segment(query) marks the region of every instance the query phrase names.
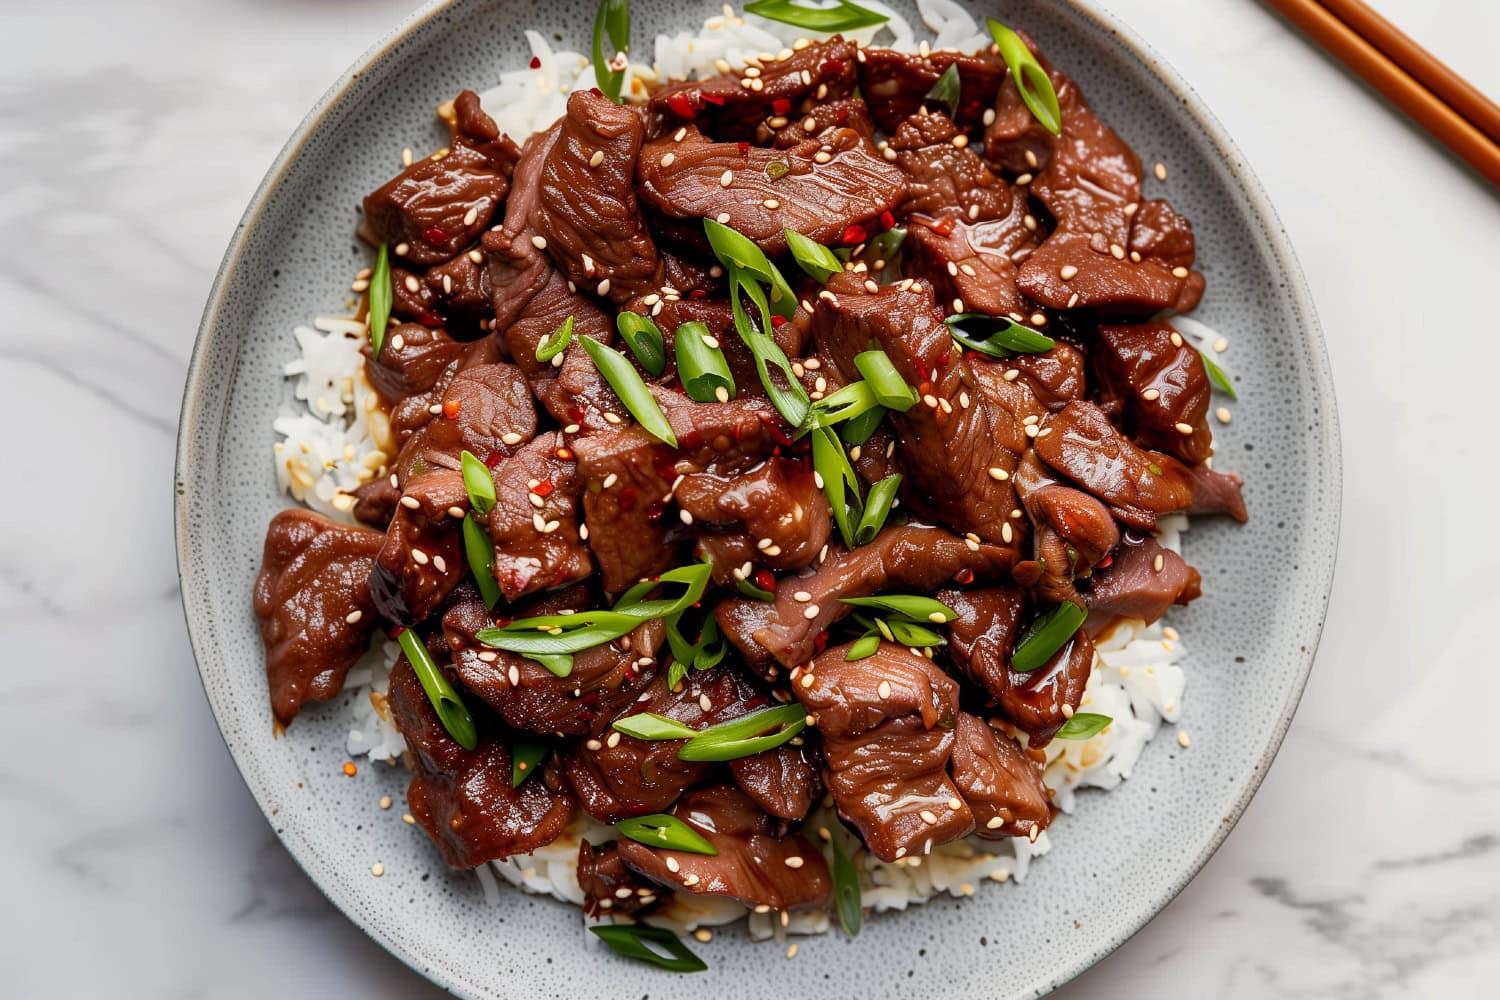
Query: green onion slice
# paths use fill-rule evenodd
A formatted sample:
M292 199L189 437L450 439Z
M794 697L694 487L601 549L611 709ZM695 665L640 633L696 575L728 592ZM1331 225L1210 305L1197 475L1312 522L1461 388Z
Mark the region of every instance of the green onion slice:
M1105 714L1086 713L1076 713L1066 721L1054 736L1059 739L1086 740L1096 735L1112 723L1113 719Z
M478 745L479 737L475 721L461 698L447 678L437 666L421 639L413 629L406 628L399 633L397 640L445 730L463 749L474 750Z
M873 387L862 379L844 386L817 402L813 407L820 424L826 427L854 419L879 406Z
M674 934L666 929L639 924L590 925L589 930L601 939L614 952L625 957L648 963L672 972L688 973L704 971L709 967Z
M643 712L626 716L617 720L612 724L613 728L638 739L648 740L690 739L699 735L699 731L693 729L677 721L655 713Z
M573 338L574 326L574 318L571 314L563 322L558 329L538 343L535 353L535 357L538 362L550 362L556 356L565 350Z
M845 661L857 661L873 655L878 649L880 641L880 635L868 634L859 638L853 642L846 653Z
M889 619L880 622L891 634L893 640L905 646L918 648L944 645L946 641L941 635L921 625L899 619Z
M867 544L875 539L883 527L896 498L896 494L902 481L902 475L898 473L888 476L871 486L865 500L863 513L856 528L856 543L860 545Z
M1203 351L1199 350L1199 354L1202 359L1207 375L1212 385L1228 395L1231 400L1237 401L1238 397L1235 389L1226 372Z
M1054 606L1033 620L1022 633L1012 650L1011 669L1020 672L1031 672L1044 666L1074 635L1087 617L1085 609L1071 602L1064 602Z
M482 599L488 608L495 608L502 595L493 573L493 542L487 530L475 519L475 515L471 512L463 519L462 532L467 561Z
M957 62L951 62L925 96L925 100L943 104L950 119L955 116L960 97L961 85Z
M601 0L593 26L592 57L597 86L603 94L616 103L622 103L621 96L624 72L611 70L608 65L617 53L628 52L630 27L628 0ZM610 50L605 50L606 38Z
M368 326L374 357L378 359L384 343L386 330L391 313L393 298L393 289L388 248L384 242L380 244L371 277L368 294L369 311Z
M1061 133L1061 112L1057 97L1049 76L1023 41L1013 30L993 18L987 18L989 31L1009 69L1024 103L1038 122L1055 136Z
M677 447L677 440L666 417L634 367L621 353L590 337L583 337L580 342L605 379L630 412L647 432L673 448Z
M809 8L790 0L756 0L744 7L745 13L752 13L768 19L819 32L833 32L846 31L883 24L888 20L887 15L877 13L845 0L840 0L837 6L830 8Z
M678 376L688 396L698 402L722 401L718 390L724 389L724 400L735 397L737 390L736 385L722 349L718 347L710 347L707 340L711 335L706 325L700 322L693 321L680 324L675 333L674 344Z
M541 665L559 678L565 678L571 675L573 667L573 658L571 654L558 654L536 653L526 657Z
M707 618L701 631L693 664L696 670L708 670L722 662L728 651L727 639L722 632L714 615L710 614Z
M708 563L695 563L664 572L655 578L636 584L621 595L611 610L645 619L651 619L679 614L699 601L706 590L712 571ZM683 584L684 593L675 598L663 597L645 600L646 595L663 584Z
M739 232L712 219L704 219L705 234L716 257L726 270L736 267L754 277L771 288L770 304L775 306L774 313L790 319L796 313L796 301L783 275L753 241ZM766 317L764 329L769 333L771 327L770 320ZM766 304L761 304L762 311L766 311Z
M770 602L775 601L775 594L771 591L763 589L750 580L736 577L736 590L743 596L755 600Z
M466 449L461 454L461 469L463 479L473 511L480 517L486 516L497 500L492 471L479 459Z
M811 277L820 282L826 282L831 275L842 271L842 264L829 248L794 230L787 228L785 234L789 249L796 263Z
M666 366L666 355L664 338L659 328L650 317L626 310L619 313L616 322L620 335L643 368L655 377L661 375Z
M804 425L811 410L810 400L791 368L790 362L781 348L771 336L762 330L770 328L770 310L763 291L755 281L748 278L738 265L727 266L732 310L738 335L751 352L762 384L775 408L794 429ZM764 328L756 328L739 296L742 290L761 311Z
M859 607L875 608L896 613L912 621L943 624L953 621L957 616L953 609L932 598L923 596L894 594L864 597L842 598L841 603Z
M831 428L819 425L812 432L811 452L815 471L822 480L825 494L830 504L833 516L846 545L852 548L857 545L857 526L863 515L863 506L859 493L858 481L840 440Z
M833 857L831 868L834 884L834 892L840 924L846 935L852 938L858 935L862 927L863 914L862 901L862 890L857 869L841 843L839 833L834 830L830 839Z
M775 749L798 735L806 727L806 712L799 703L760 710L702 731L678 751L677 758L687 761L728 761ZM778 731L766 733L779 727Z
M894 227L877 234L868 241L864 255L875 261L889 262L893 260L902 245L907 234L907 229Z
M962 313L945 318L954 339L964 347L994 357L1006 357L1020 353L1042 353L1055 347L1055 340L1005 317L997 317L979 313ZM962 323L974 323L982 328L991 324L996 324L996 328L982 337L964 328Z
M852 446L865 444L873 434L888 412L884 406L875 406L856 417L845 421L840 427L839 433L845 443Z
M717 855L717 851L710 842L691 826L671 814L658 813L623 820L616 824L616 829L621 835L650 847L706 855Z
M919 400L916 390L906 383L886 353L881 350L869 350L856 355L854 359L855 365L870 387L876 399L884 406L890 409L905 412Z
M545 756L549 748L540 744L525 742L519 742L511 747L512 767L511 783L513 788L519 787L529 777L538 770L538 765Z

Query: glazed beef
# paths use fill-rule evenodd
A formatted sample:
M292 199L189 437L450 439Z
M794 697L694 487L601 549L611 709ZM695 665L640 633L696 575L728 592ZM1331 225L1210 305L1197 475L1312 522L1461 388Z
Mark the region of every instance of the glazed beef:
M797 115L788 116L775 116L762 123L756 130L756 145L785 149L795 147L811 136L821 137L830 130L848 128L857 132L864 142L868 151L875 155L875 126L863 101L856 98L829 101L816 104Z
M774 822L743 792L731 786L717 785L692 789L669 812L709 841L718 853L713 855L658 849L624 838L617 845L621 857L629 867L658 883L676 890L737 899L749 907L783 911L826 907L832 893L832 879L822 853L798 833L776 836Z
M955 612L956 616L949 626L947 651L952 662L967 678L993 698L998 698L1010 684L1009 661L1024 605L1023 593L1015 587L1001 586L965 590L949 589L938 592L935 597Z
M416 323L403 323L388 328L380 355L376 357L369 342L363 346L366 376L381 398L389 407L406 398L432 389L450 366L459 361L466 351L466 345L454 340L442 329L429 329Z
M1189 467L1186 471L1191 484L1192 505L1189 509L1189 514L1227 514L1242 523L1248 520L1247 509L1241 492L1242 478L1234 473L1219 472L1204 465Z
M1043 603L1080 602L1073 584L1075 578L1089 575L1095 566L1119 543L1120 533L1110 510L1095 497L1067 486L1050 482L1030 491L1018 483L1024 506L1035 528L1033 559L1016 565L1014 574L1018 582L1036 589Z
M619 639L575 654L571 674L560 678L535 660L485 646L474 637L477 632L496 623L475 592L466 586L443 614L443 631L459 676L466 688L480 697L512 728L544 735L600 735L616 715L631 705L655 675L655 653L664 639L665 627L660 619L650 621ZM586 588L576 586L549 593L527 604L507 608L506 619L578 611L590 606L593 599Z
M1019 287L1027 297L1052 309L1092 309L1114 316L1142 317L1167 309L1186 312L1196 305L1205 286L1202 275L1192 270L1194 244L1190 225L1164 202L1142 202L1142 167L1134 151L1094 114L1073 82L1055 70L1049 70L1062 113L1062 133L1054 138L1039 125L1024 104L1014 83L1008 80L999 88L995 118L986 133L987 158L1019 173L1035 174L1029 189L1055 220L1055 228L1041 245L1020 264Z
M668 84L655 90L650 105L652 112L664 119L663 130L669 133L681 123L696 122L714 136L725 139L750 139L763 119L800 112L809 98L820 101L846 98L856 87L856 45L836 34L825 41L810 43L783 59L752 59L750 65L754 72L708 77L700 80Z
M1095 658L1094 646L1087 633L1081 629L1039 669L1024 673L1010 670L1008 687L996 696L1002 714L1029 736L1030 746L1043 747L1080 705Z
M860 134L852 129L838 129L781 151L730 142L714 142L689 125L679 140L674 132L645 145L637 174L640 201L669 220L690 221L696 231L704 218L715 218L754 241L766 253L776 255L786 251L785 229L793 229L823 244L840 245L851 226L863 226L874 232L874 220L900 203L905 187L900 169L870 154Z
M583 505L590 546L603 577L604 590L615 594L642 580L672 568L679 560L668 540L668 524L664 521L665 505L674 477L671 450L639 427L630 427L591 435L576 442L577 473L583 485Z
M906 195L899 208L901 216L917 214L933 219L954 218L972 221L1001 219L1011 215L1016 201L1010 185L994 174L975 151L968 147L964 133L942 111L924 112L905 119L889 138L889 148L895 152L895 162L906 177ZM1025 230L1018 215L1013 225L1024 234Z
M611 843L596 848L586 840L581 842L577 866L577 880L584 894L583 908L587 915L596 919L606 914L635 915L649 910L670 894L644 878L625 864L617 844Z
M484 154L460 144L444 155L441 151L414 163L364 199L365 221L376 242L387 243L396 255L424 267L448 260L475 241L488 228L509 187L507 179ZM394 250L399 244L408 247L404 253Z
M924 55L879 48L865 49L859 68L861 91L875 121L886 132L894 132L903 121L923 107L927 95L950 65L957 65L960 84L956 113L958 123L966 129L979 125L985 113L993 104L1002 81L1006 78L1007 68L1002 58L988 49L972 54L941 50Z
M539 195L531 217L532 228L545 242L547 252L559 268L578 285L618 304L662 285L662 268L654 241L639 213L634 188L635 164L645 135L641 115L591 89L571 93L559 136L545 158L539 181Z
M1085 398L1086 380L1086 362L1083 354L1078 348L1059 340L1055 347L1045 352L1017 355L994 362L984 362L1017 372L1016 381L1028 389L1035 400L1048 409L1059 410L1070 401Z
M254 586L254 608L266 650L266 669L274 717L283 726L290 724L306 700L328 700L338 693L349 668L367 650L376 619L369 584L370 572L382 542L380 533L343 525L310 511L286 510L273 517L265 538L262 565Z
M1100 356L1116 392L1129 402L1127 413L1135 440L1142 446L1169 453L1191 466L1202 463L1213 454L1212 434L1207 421L1211 389L1201 355L1164 321L1133 325L1103 326L1099 329Z
M735 759L729 763L730 771L737 785L761 808L771 815L792 822L801 822L806 817L822 788L817 768L810 758L810 752L807 748L784 745L778 749Z
M363 523L383 532L389 524L396 511L401 492L388 476L375 478L355 489L353 493L355 500L352 511L356 519Z
M580 537L581 489L576 462L558 455L570 455L565 434L549 431L528 443L493 468L496 500L485 521L495 550L492 572L506 600L514 601L527 594L583 579L594 571L589 550Z
M774 677L773 660L790 669L812 658L819 635L854 609L839 599L888 592L927 593L956 580L995 580L1009 570L1013 560L1012 551L958 537L942 529L910 525L887 527L870 543L850 551L831 545L828 556L809 576L786 576L776 584L774 602L731 597L720 604L716 613L721 628L749 666Z
M493 291L483 253L478 249L471 249L429 270L422 279L431 295L431 301L442 314L455 319L486 319L493 308Z
M502 134L494 120L483 109L479 97L474 91L465 89L453 101L453 113L450 123L452 144L466 146L486 156L501 174L508 177L512 175L521 150L510 137Z
M440 326L445 322L436 293L423 279L422 274L401 267L399 260L391 266L392 296L391 316L399 321L407 321L433 327Z
M435 469L408 482L369 576L369 589L375 606L385 618L399 625L412 626L426 619L468 572L461 533L461 521L470 504L461 473L447 469Z
M857 829L872 853L884 861L928 853L932 846L964 837L974 829L974 816L947 775L947 765L955 744L954 729L958 714L958 685L927 659L899 645L883 642L874 655L851 663L845 659L847 647L832 648L820 655L792 685L793 692L817 721L827 765L826 783L841 817Z
M1142 619L1149 623L1156 621L1174 604L1186 605L1201 596L1199 574L1176 553L1162 548L1154 538L1148 537L1138 542L1130 540L1115 551L1111 564L1095 572L1083 597L1090 610L1109 615Z
M691 516L701 544L712 554L715 567L732 567L750 561L778 570L800 569L810 564L828 542L832 522L828 503L811 470L799 461L774 457L749 472L735 476L701 473L686 476L675 490L677 505Z
M1050 796L1044 784L1042 766L1008 736L994 732L987 723L967 713L959 712L955 728L955 743L951 763L952 781L974 815L976 835L990 839L1025 835L1032 839L1051 822Z
M532 779L513 789L511 755L504 743L484 737L474 751L465 750L445 731L410 665L403 658L390 673L389 704L395 722L417 760L407 794L411 815L433 841L446 862L453 868L472 868L487 862L534 851L560 837L572 818L574 805L566 793L549 788L543 780Z

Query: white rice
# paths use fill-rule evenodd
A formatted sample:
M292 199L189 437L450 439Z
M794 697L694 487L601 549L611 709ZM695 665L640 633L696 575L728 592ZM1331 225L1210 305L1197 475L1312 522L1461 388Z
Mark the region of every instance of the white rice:
M276 470L280 488L315 511L351 522L352 490L383 472L395 450L388 422L366 377L360 347L368 333L365 324L349 318L321 317L294 330L299 355L283 369L293 384L296 407L274 421ZM1103 732L1086 741L1055 740L1047 746L1044 779L1064 815L1075 811L1079 788L1115 789L1128 778L1143 749L1165 722L1177 723L1183 709L1185 646L1163 625L1131 620L1117 623L1097 639L1098 658L1080 707L1114 719ZM886 864L864 850L857 853L865 905L874 911L901 910L939 897L972 895L985 882L1023 882L1032 860L1051 850L1048 831L1032 842L1022 837L990 842L975 837L934 847L929 855ZM655 37L652 66L631 65L624 92L632 95L631 80L681 79L715 73L717 59L735 65L791 46L808 33L757 17L741 18L727 6L698 31ZM527 38L538 67L501 72L498 84L480 95L484 108L508 134L522 137L545 128L563 114L569 91L595 85L590 61L576 51L553 49L542 34L528 30ZM575 867L581 838L597 844L614 839L614 830L581 813L563 837L530 855L497 861L476 870L486 901L500 902L497 876L522 890L582 905ZM353 705L346 747L349 755L394 763L407 750L384 705L389 673L399 655L398 643L379 637L345 680ZM746 920L751 937L783 939L788 934L822 934L830 928L826 913L793 913L784 927L778 914L755 914L733 900L677 892L648 922L683 932ZM930 48L972 51L991 43L968 13L951 0L916 0L921 19L934 34ZM848 34L864 44L878 37L895 48L914 51L919 44L909 23L877 0L861 0L865 6L892 15L887 26ZM1173 317L1175 326L1198 347L1209 351L1219 336L1196 319ZM1187 517L1162 518L1157 538L1166 547L1178 552ZM821 808L807 819L809 832L837 823L831 809ZM584 933L588 948L598 940Z

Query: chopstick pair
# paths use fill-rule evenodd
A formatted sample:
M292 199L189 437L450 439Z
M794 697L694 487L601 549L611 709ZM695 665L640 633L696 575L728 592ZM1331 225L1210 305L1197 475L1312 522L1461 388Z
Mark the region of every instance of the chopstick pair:
M1267 0L1267 2L1340 62L1353 71L1489 181L1500 188L1500 107L1447 66L1359 0Z

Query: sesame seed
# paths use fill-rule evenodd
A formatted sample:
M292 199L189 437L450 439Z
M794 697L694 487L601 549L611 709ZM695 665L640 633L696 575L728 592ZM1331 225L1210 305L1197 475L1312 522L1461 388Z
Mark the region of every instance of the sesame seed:
M1153 570L1158 573L1161 572L1164 566L1164 557L1162 553L1157 553L1153 561Z
M477 220L478 210L477 206L472 206L464 216L463 224L467 227L474 225Z
M1061 266L1059 273L1060 277L1064 280L1070 280L1078 274L1078 268L1072 264Z
M434 415L438 415L442 413L442 408L441 404L433 404L428 407L428 412Z
M733 182L733 174L732 170L725 170L720 178L720 186L727 188Z
M1177 740L1180 746L1185 749L1190 747L1191 741L1189 734L1186 730L1180 730L1178 733Z
M929 825L936 825L938 821L936 814L929 810L922 810L919 815L923 822Z
M727 224L730 220L730 213L726 212L722 212L716 217L716 221L722 224Z
M1154 168L1154 176L1160 181L1165 181L1167 176L1167 169L1163 163L1157 162Z
M483 263L484 258L482 252L478 250L471 250L467 255L469 259L472 263L479 264Z
M1177 431L1185 436L1190 435L1195 431L1192 425L1184 422L1177 422L1174 426Z
M403 822L409 825L414 825L415 821L414 817L410 813L406 814L403 814L402 819Z
M376 862L370 869L371 875L378 878L382 876L385 872L384 864Z
M1019 377L1020 373L1018 369L1011 368L1004 372L1002 377L1007 381L1014 381Z
M610 279L606 278L599 282L597 289L597 293L601 296L607 295L610 289Z
M820 151L815 153L813 158L816 163L821 164L829 163L832 158L831 154L826 151Z
M539 532L545 533L546 521L544 517L539 512L533 514L533 524L535 529Z
M425 565L429 563L429 558L426 553L419 549L413 548L411 554L414 561L421 565Z
M1111 244L1109 248L1111 255L1117 259L1124 259L1126 255L1124 248L1117 244Z
M514 432L509 432L501 437L502 442L508 445L518 444L523 439L521 434Z
M1009 544L1013 539L1013 531L1011 525L1007 522L1002 522L1001 533L1002 541Z
M1080 299L1079 294L1075 292L1070 297L1066 306L1066 308L1071 309L1076 306Z
M597 167L603 162L604 156L603 150L596 150L590 158L589 163L590 167Z
M811 620L817 617L820 612L819 604L809 604L804 610L803 614L805 619Z
M814 675L810 672L803 675L800 679L800 683L803 688L810 688L816 683Z
M365 279L356 279L351 285L351 290L355 292L365 292L369 287L369 281Z
M966 390L961 390L959 394L960 407L967 409L971 405L971 400Z
M795 869L800 868L804 865L805 859L799 856L791 856L786 858L784 862L787 867Z
M421 507L420 502L414 497L408 495L401 497L400 502L401 505L410 509L417 509Z
M446 560L440 555L436 555L432 557L432 563L435 569L440 573L446 573Z
M887 146L883 151L883 157L888 161L895 161L897 158L897 154L895 150Z
M405 242L400 242L392 249L396 256L406 256L409 251L409 244Z
M712 703L709 696L705 693L699 695L698 703L702 711L707 712L712 711Z
M984 113L982 120L982 124L987 127L993 124L996 118L996 113L994 108L988 108Z
M420 285L416 278L411 275L406 275L404 282L404 286L409 292L416 293L420 290Z
M957 148L963 148L967 146L969 141L968 136L960 133L951 140L953 146Z
M670 872L677 873L680 869L680 863L674 858L669 856L665 861L665 865Z
M617 731L612 731L606 740L606 745L612 749L617 747L621 739L621 734Z
M889 698L892 693L892 687L888 681L882 680L877 689L879 696L883 699Z
M1015 184L1018 186L1025 186L1031 183L1034 178L1030 172L1019 175L1015 180Z
M962 298L956 297L952 301L952 308L954 313L960 313L964 312L964 302Z
M780 201L774 198L766 198L762 203L765 208L772 210L778 209L780 206Z
M1154 401L1160 397L1160 391L1154 388L1150 388L1142 392L1142 398L1147 401Z
M1177 266L1172 269L1172 276L1179 279L1186 279L1189 275L1189 269L1183 266Z
M661 167L670 167L675 160L675 153L669 152L661 156L660 163Z
M401 158L403 166L409 166L413 163L414 157L413 150L409 147L407 147L402 149Z
M1230 424L1232 416L1231 411L1226 407L1221 406L1216 409L1215 414L1221 424Z

